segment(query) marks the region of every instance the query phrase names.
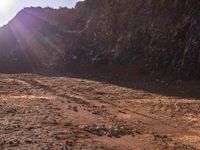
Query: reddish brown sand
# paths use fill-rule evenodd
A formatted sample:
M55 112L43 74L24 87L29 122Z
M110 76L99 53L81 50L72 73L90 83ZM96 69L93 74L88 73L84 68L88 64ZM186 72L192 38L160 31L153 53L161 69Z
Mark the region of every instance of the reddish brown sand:
M157 81L158 83L151 81L131 82L133 83L117 82L109 83L105 81L67 77L51 77L39 76L28 74L20 74L18 75L0 75L0 149L17 150L15 149L24 150L44 150L54 149L63 150L67 149L78 150L135 150L161 150L165 149L186 150L200 149L200 99L198 96L199 82L191 81L186 83L179 81L173 84Z

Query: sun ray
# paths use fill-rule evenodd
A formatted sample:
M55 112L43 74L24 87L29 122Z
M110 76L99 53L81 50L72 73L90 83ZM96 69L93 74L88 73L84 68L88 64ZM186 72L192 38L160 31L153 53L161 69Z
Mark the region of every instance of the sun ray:
M44 35L43 34L38 32L34 34L33 33L29 28L28 28L26 23L23 23L23 20L21 20L15 19L13 23L12 21L9 25L12 31L13 35L17 41L20 48L20 50L26 58L26 59L30 66L33 71L38 70L38 67L42 65L40 64L45 64L45 60L47 60L51 61L51 59L45 59L45 55L46 57L48 53L49 54L49 50L53 51L51 52L53 53L60 56L62 55L61 52L62 50L48 38ZM47 46L47 44L49 48L47 49L48 51L45 51L45 47L43 51L37 51L40 50L43 46ZM24 14L30 16L27 18L35 17L41 20L41 18L34 15L35 16L28 14ZM31 20L31 24L33 25L34 24ZM52 55L52 60L54 59ZM34 37L37 36L38 38ZM44 53L44 55L41 54ZM25 44L25 48L24 46ZM27 50L28 48L28 52Z

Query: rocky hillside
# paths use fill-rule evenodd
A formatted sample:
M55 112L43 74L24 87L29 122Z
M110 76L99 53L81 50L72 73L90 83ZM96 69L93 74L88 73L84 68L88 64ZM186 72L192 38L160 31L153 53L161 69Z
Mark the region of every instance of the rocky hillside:
M24 72L28 71L43 72L51 72L63 70L69 66L100 66L111 66L129 68L129 71L135 71L151 75L155 74L160 76L169 78L196 79L200 78L200 0L178 0L174 1L170 0L85 0L87 1L77 3L76 7L72 9L63 8L58 10L47 8L27 8L19 12L16 17L5 26L0 29L0 68L1 72Z

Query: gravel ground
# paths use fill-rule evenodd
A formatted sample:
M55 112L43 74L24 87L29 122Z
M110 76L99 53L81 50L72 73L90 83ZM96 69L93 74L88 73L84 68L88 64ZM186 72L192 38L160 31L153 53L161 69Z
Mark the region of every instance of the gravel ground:
M115 83L110 83L102 81L68 77L49 77L27 74L22 74L8 75L2 74L0 77L0 149L13 150L45 150L49 149L62 150L129 150L161 150L165 149L184 150L191 150L200 149L200 97L184 96L184 91L179 91L181 94L174 96L170 93L170 89L177 89L173 86L181 86L180 89L183 89L182 83L178 83L171 85L166 84L169 92L165 94L159 94L160 92L150 92L145 88L137 88L125 86ZM148 82L148 86L155 89L159 89L156 83ZM190 86L190 90L192 91L191 83L184 83L185 89ZM199 83L192 88L196 90L200 89ZM147 85L147 82L141 82L140 87ZM161 82L158 86L165 83Z

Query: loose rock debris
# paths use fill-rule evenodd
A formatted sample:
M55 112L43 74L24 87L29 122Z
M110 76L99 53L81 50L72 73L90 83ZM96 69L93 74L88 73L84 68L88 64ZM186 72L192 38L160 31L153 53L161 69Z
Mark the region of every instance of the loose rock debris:
M79 127L90 133L100 136L107 135L105 136L120 138L122 136L129 135L133 135L133 137L135 133L139 133L133 130L134 129L129 129L125 127L115 127L107 128L103 126L99 126L94 124L90 124L88 125L84 125Z

